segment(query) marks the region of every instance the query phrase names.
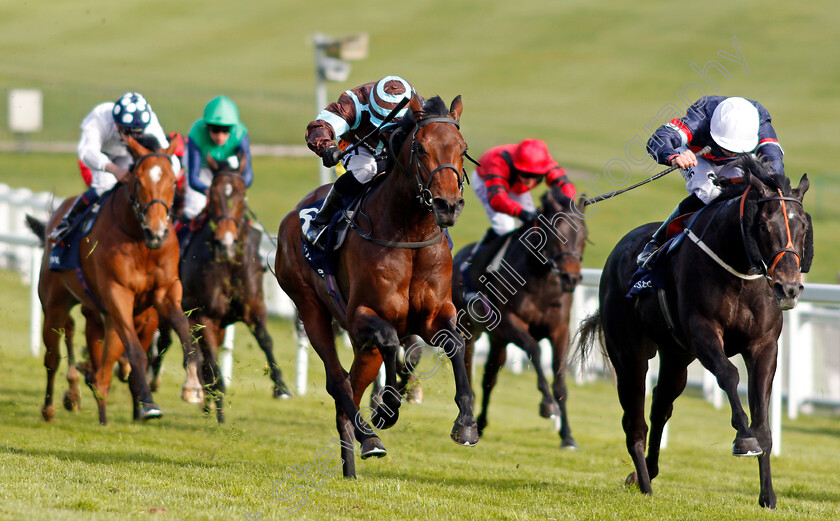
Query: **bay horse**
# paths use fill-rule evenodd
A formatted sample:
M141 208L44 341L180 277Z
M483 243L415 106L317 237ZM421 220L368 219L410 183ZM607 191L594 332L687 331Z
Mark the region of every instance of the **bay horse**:
M772 486L770 464L772 442L768 419L768 405L777 358L777 343L783 324L782 310L794 308L803 289L801 273L809 271L813 256L813 235L810 217L803 209L802 200L810 184L805 174L795 189L784 175L771 175L763 164L748 156L735 161L731 167L742 170L741 182L732 183L690 223L682 244L667 260L663 268L664 288L658 295L648 294L635 299L626 298L636 267L636 256L660 223L645 224L626 234L607 259L600 283L600 310L586 319L579 330L581 354L587 354L600 330L615 372L619 400L624 411L622 425L626 435L626 445L635 467L625 483L638 485L642 493L652 494L651 481L659 473L659 450L663 429L673 410L673 402L685 388L688 364L696 358L713 374L730 401L732 425L736 431L733 456L758 456L760 483L759 505L775 509L776 497ZM650 415L651 427L648 454L645 459L645 440L648 428L644 418L645 382L648 360L658 353L660 358L659 376L653 395ZM740 353L748 370L749 421L738 394L739 373L729 358Z
M542 395L539 412L543 418L559 416L561 448L573 448L577 446L572 436L566 411L568 393L565 378L569 348L569 323L573 292L581 279L581 265L587 234L582 200L577 204L555 187L545 192L541 199L540 217L533 226L525 225L510 233L497 238L487 247L478 252L467 270L470 287L483 287L481 293L489 301L490 313L480 309L476 318L471 316L471 308L482 303L465 301L463 276L461 267L475 245L469 244L457 253L453 262L452 290L453 300L461 315L465 316L467 369L471 376L474 342L483 330L487 332L490 346L482 381L482 409L477 418L479 434L485 429L490 398L500 369L505 364L507 343L513 343L525 351L533 364L537 377L537 387ZM553 385L549 386L542 368L540 341L545 338L551 342ZM487 269L502 248L509 244L500 264L491 274Z
M279 366L274 358L272 340L267 330L267 313L263 293L262 279L265 269L259 253L261 234L251 226L247 204L246 186L242 174L246 165L244 154L239 159L239 168L233 168L226 162L219 163L208 155L207 162L213 175L202 225L190 234L182 246L180 268L184 310L190 310L189 322L196 335L202 356L202 380L215 401L218 422L224 423L223 398L225 387L217 361L217 353L226 326L238 322L245 322L266 356L271 378L274 383L273 394L275 398L287 398L292 395L283 380ZM157 376L163 354L171 343L168 324L163 325L158 346L158 354L152 362L153 374Z
M344 477L355 477L354 438L359 441L361 459L385 456L386 450L374 429L388 428L397 421L400 399L396 389L396 359L401 340L416 333L428 344L444 348L452 363L456 387L455 401L459 410L450 437L457 443L471 447L479 441L472 409L473 398L464 363L463 339L456 329L456 310L451 300L451 252L442 230L455 224L463 208L464 159L467 146L458 128L463 106L459 95L448 108L438 95L422 104L416 96L409 102L410 109L390 138L389 153L395 159L393 167L369 190L356 214L365 213L370 217L348 234L335 262L338 288L346 303L346 313L336 302L325 283L303 258L299 211L306 205L324 197L330 187L325 185L308 194L280 223L275 267L278 283L296 304L308 337L326 367L326 389L336 402L336 426L340 436ZM359 404L365 390L375 378L384 360L387 385L391 392L383 393L381 404L374 409L370 419L373 428L359 415ZM334 317L349 334L355 355L349 374L344 370L337 355L331 323Z
M175 143L165 150L150 151L130 136L124 136L125 141L135 160L133 169L103 202L99 217L88 234L81 238L79 270L50 271L49 255L45 255L40 272L39 295L44 313L43 337L46 348L47 388L41 415L49 422L53 417L54 378L59 362L59 343L71 309L80 302L88 310L97 310L103 325L103 342L88 342L91 367L85 378L97 401L100 424L107 424L106 403L114 365L125 350L132 369L128 379L134 405L133 410L134 419L145 420L160 417L162 412L154 402L145 378L146 354L137 334L135 322L150 308L170 321L190 354L190 365L195 375L197 363L187 320L181 309L182 288L178 275L178 243L170 225L169 214L174 195L175 179L170 158ZM74 201L69 197L50 218L41 235L48 249L53 244L45 239ZM38 221L28 217L31 226Z

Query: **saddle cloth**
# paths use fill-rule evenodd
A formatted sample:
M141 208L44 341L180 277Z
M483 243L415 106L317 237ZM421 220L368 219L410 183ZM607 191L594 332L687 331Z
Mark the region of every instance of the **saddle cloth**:
M71 228L63 240L54 244L51 249L49 258L50 262L49 269L54 271L67 270L74 270L80 267L80 248L83 242L83 237L89 233L95 223L102 206L113 193L113 189L104 194L99 200L88 208L71 223ZM85 250L88 255L95 246L91 245Z

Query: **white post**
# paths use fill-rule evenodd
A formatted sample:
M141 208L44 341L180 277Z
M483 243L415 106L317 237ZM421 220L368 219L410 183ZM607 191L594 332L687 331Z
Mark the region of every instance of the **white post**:
M30 347L32 356L38 357L40 353L41 335L41 309L38 291L40 273L41 255L37 255L41 250L32 246L30 249L29 278L30 282Z
M773 443L772 454L777 456L781 454L782 440L782 397L783 391L782 386L783 382L784 354L785 348L790 349L791 343L787 342L783 342L778 348L777 357L777 365L772 384L772 389L770 399L770 420L771 436Z
M232 379L233 353L234 345L235 328L233 324L229 324L225 329L224 339L223 339L220 359L221 371L224 382L226 386L230 386Z
M316 95L316 114L325 108L327 104L327 93L326 82L322 70L322 63L324 59L324 53L322 49L322 45L324 38L322 35L316 34L313 38L315 57ZM319 184L323 185L331 182L330 170L319 161Z
M306 391L308 376L308 356L309 342L302 325L296 317L295 320L296 335L298 343L296 366L296 389L298 395L304 395Z
M10 195L12 190L10 186L0 183L0 234L9 234L13 233L10 226L11 218L11 204L9 203ZM9 268L7 252L12 248L0 242L0 268Z

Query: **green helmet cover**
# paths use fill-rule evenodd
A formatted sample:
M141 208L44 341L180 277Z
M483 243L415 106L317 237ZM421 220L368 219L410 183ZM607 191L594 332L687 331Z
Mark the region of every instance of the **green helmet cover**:
M203 118L204 124L227 126L232 126L239 123L239 113L236 104L229 98L225 96L219 96L209 101L204 110Z

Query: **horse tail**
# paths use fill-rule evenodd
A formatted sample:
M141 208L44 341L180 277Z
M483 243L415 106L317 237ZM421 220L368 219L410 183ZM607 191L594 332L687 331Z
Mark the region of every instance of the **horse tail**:
M601 312L598 310L581 321L580 326L575 334L576 340L576 348L574 358L582 365L590 358L590 354L596 342L600 344L602 353L606 358L603 336L603 330L601 322Z
M25 218L27 225L32 232L39 238L41 246L44 247L46 243L46 226L44 222L26 213Z

